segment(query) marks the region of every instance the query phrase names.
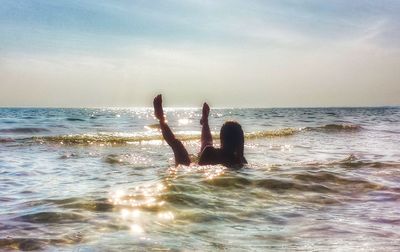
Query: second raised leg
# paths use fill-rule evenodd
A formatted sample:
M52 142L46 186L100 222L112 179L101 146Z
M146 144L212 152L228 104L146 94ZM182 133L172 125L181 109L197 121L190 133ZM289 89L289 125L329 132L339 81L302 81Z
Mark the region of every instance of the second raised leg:
M210 109L207 103L205 103L203 104L202 113L202 117L200 121L201 126L202 124L201 139L201 144L200 153L203 151L206 146L212 146L213 144L212 135L209 126L208 120Z

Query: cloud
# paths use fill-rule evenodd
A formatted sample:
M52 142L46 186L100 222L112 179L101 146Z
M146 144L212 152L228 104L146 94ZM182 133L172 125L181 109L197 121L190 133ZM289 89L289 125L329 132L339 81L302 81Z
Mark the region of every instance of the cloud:
M5 1L0 10L0 97L1 105L92 106L133 106L146 105L154 93L162 92L171 97L172 105L196 105L206 98L218 105L249 106L325 106L399 104L398 72L397 67L400 63L398 11L400 4L394 1L373 2L369 1L263 1L151 1L33 1Z

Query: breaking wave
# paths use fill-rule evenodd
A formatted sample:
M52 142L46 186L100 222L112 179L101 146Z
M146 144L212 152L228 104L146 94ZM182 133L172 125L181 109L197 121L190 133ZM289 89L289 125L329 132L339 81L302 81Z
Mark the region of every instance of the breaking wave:
M299 129L289 128L283 128L283 129L267 131L261 131L255 132L245 133L245 138L248 139L261 138L280 137L290 136L300 131Z
M163 139L162 135L158 132L151 132L153 133L131 134L130 135L124 134L103 134L105 133L97 134L90 134L68 135L47 136L35 137L30 138L35 141L43 143L51 143L74 144L107 144L111 145L120 144L141 143L146 142L162 141ZM298 132L298 130L289 128L278 130L264 131L245 133L245 139L266 138L281 137L290 136ZM201 135L200 132L179 132L175 134L177 138L183 141L189 141L200 140ZM213 139L219 139L219 134L213 132Z
M137 143L156 142L164 140L160 131L154 130L155 125L150 125L151 131L133 134L117 133L106 133L88 134L66 135L44 136L34 136L21 140L33 140L34 142L45 143L76 144L87 145L95 144L116 145ZM329 133L342 132L354 132L359 131L363 128L359 125L347 124L328 124L326 125L317 127L295 128L285 128L274 130L268 130L251 132L245 133L245 139L249 140L254 139L260 139L280 137L289 137L302 132L312 131ZM195 141L200 140L201 134L199 131L182 131L175 133L176 137L182 141ZM50 131L43 128L15 128L13 129L1 129L0 132L15 133L36 133ZM19 139L3 138L0 142L11 142ZM219 139L219 132L213 132L212 134L214 139Z
M0 138L0 143L6 143L15 142L15 140L11 138Z
M344 132L353 132L362 130L362 127L358 125L354 124L325 124L327 125L316 127L308 127L304 128L304 130L311 131L318 131L327 133Z

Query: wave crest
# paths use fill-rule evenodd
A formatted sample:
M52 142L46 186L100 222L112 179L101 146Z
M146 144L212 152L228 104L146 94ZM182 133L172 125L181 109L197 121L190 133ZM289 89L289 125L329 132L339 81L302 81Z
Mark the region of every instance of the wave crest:
M35 141L42 142L68 144L81 144L85 145L89 144L107 144L111 145L118 144L141 143L146 142L162 141L163 139L162 135L157 132L149 134L147 133L130 135L112 134L90 134L68 135L47 136L35 137L31 137ZM263 138L282 137L289 136L295 134L298 130L293 129L289 128L278 130L264 131L245 133L245 138L248 139ZM182 141L191 141L200 140L201 135L200 132L182 132L175 134L178 139ZM213 132L212 134L214 139L219 139L219 134Z
M308 127L304 128L304 130L313 131L317 131L329 133L340 132L353 132L362 130L362 128L360 125L352 124L325 124L327 125L316 127Z
M47 132L50 130L43 128L31 127L21 128L23 127L18 127L18 128L0 129L0 133L16 133L23 134L34 133Z
M151 143L163 141L162 134L156 130L151 130L151 131L133 134L119 133L106 133L88 134L66 135L44 136L33 136L28 139L42 143L80 144L81 145L101 144L110 145L116 145L136 143ZM306 131L312 131L328 133L343 132L353 132L361 130L362 126L351 124L327 124L327 125L316 127L309 127L297 129L295 128L285 128L274 130L269 130L249 132L245 133L245 139L249 140L256 139L282 137L288 137ZM178 139L182 141L198 141L201 137L201 133L198 131L182 131L175 134ZM15 128L12 132L35 133L48 130L40 128ZM211 132L214 139L219 139L219 132ZM1 139L0 142L9 142L10 140ZM5 131L3 128L0 132Z
M290 128L285 128L276 130L261 131L255 132L245 133L245 138L247 139L262 138L281 137L289 136L293 135L299 131L298 129Z
M368 160L360 159L353 154L350 154L350 155L341 160L328 162L317 162L305 163L305 165L315 166L319 167L323 167L327 166L329 167L337 165L347 168L367 168L365 167L372 168L399 168L400 166L400 162L394 162L392 161L388 162L380 161Z

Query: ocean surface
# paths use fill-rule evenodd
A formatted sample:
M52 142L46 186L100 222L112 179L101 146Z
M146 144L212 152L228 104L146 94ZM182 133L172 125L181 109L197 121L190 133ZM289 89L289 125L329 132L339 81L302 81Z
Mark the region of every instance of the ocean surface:
M210 125L214 134L214 144L219 145L219 129L225 120L235 120L241 123L246 134L245 155L249 164L239 170L231 170L221 166L174 166L173 153L162 139L151 108L121 109L60 109L0 108L0 251L27 250L60 251L330 251L400 251L400 107L380 107L376 108L302 108L268 109L211 109ZM166 113L169 124L196 160L200 146L200 109L184 108L168 108Z

